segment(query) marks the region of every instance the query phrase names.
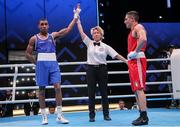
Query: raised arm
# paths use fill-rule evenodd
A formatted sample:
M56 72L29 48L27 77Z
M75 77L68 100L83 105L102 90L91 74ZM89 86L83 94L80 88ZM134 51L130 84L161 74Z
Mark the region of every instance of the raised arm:
M28 60L33 63L36 64L36 60L33 55L33 53L32 55L35 41L35 36L34 36L30 38L27 48L25 52L25 55Z
M72 21L70 23L67 28L64 28L62 29L57 32L53 32L52 35L54 38L61 37L62 37L69 33L70 32L77 21L79 17L79 14L81 10L80 8L80 4L78 4L76 10L74 12L74 17Z
M81 24L80 19L77 21L77 24L78 30L82 39L83 41L86 36L87 36L84 32L83 28Z
M62 37L69 33L72 29L74 25L77 21L78 20L74 18L70 23L67 28L64 28L60 30L57 32L52 32L52 34L53 38Z

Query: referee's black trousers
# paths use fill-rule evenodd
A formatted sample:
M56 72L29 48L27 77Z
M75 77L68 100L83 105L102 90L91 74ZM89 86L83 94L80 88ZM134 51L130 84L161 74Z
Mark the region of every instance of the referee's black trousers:
M95 102L96 86L97 82L100 90L100 91L102 99L102 103L103 113L104 116L109 116L109 104L107 94L107 87L108 77L108 73L107 66L105 65L88 65L87 68L87 80L88 88L89 104L89 116L90 118L94 118L95 116Z

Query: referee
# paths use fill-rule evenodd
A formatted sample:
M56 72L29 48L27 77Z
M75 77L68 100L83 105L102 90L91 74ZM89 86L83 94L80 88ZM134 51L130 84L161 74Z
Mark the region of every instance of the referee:
M116 52L113 48L106 44L102 42L103 37L104 33L103 29L101 27L97 26L93 28L91 28L91 33L93 40L92 40L84 33L80 20L78 20L77 23L78 29L80 34L83 41L87 47L87 82L88 86L89 106L89 120L90 122L94 122L95 120L95 99L96 85L98 82L98 86L99 86L102 99L102 104L103 110L104 120L109 121L112 119L109 116L109 106L107 94L108 72L107 67L107 63L106 59L107 55L111 56L113 59L117 59L121 60L127 64L127 60L122 56Z

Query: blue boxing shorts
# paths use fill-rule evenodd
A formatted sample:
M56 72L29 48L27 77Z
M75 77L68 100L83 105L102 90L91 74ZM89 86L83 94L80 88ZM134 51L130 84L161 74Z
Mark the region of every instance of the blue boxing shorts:
M40 86L44 86L53 85L57 83L60 83L61 81L61 75L59 66L57 61L37 61L36 65L36 69L35 73L37 74L35 75L36 81L36 85Z

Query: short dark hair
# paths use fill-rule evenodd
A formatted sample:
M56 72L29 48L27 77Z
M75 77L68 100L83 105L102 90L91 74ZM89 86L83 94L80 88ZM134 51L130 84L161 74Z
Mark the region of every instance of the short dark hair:
M130 11L125 14L128 15L129 15L134 17L135 21L137 21L138 23L139 19L139 15L137 11Z
M47 18L40 18L38 22L38 24L42 21L48 21Z
M119 103L121 102L126 103L121 99L120 98Z
M172 44L168 46L168 49L173 48L171 49L176 49L176 46Z

